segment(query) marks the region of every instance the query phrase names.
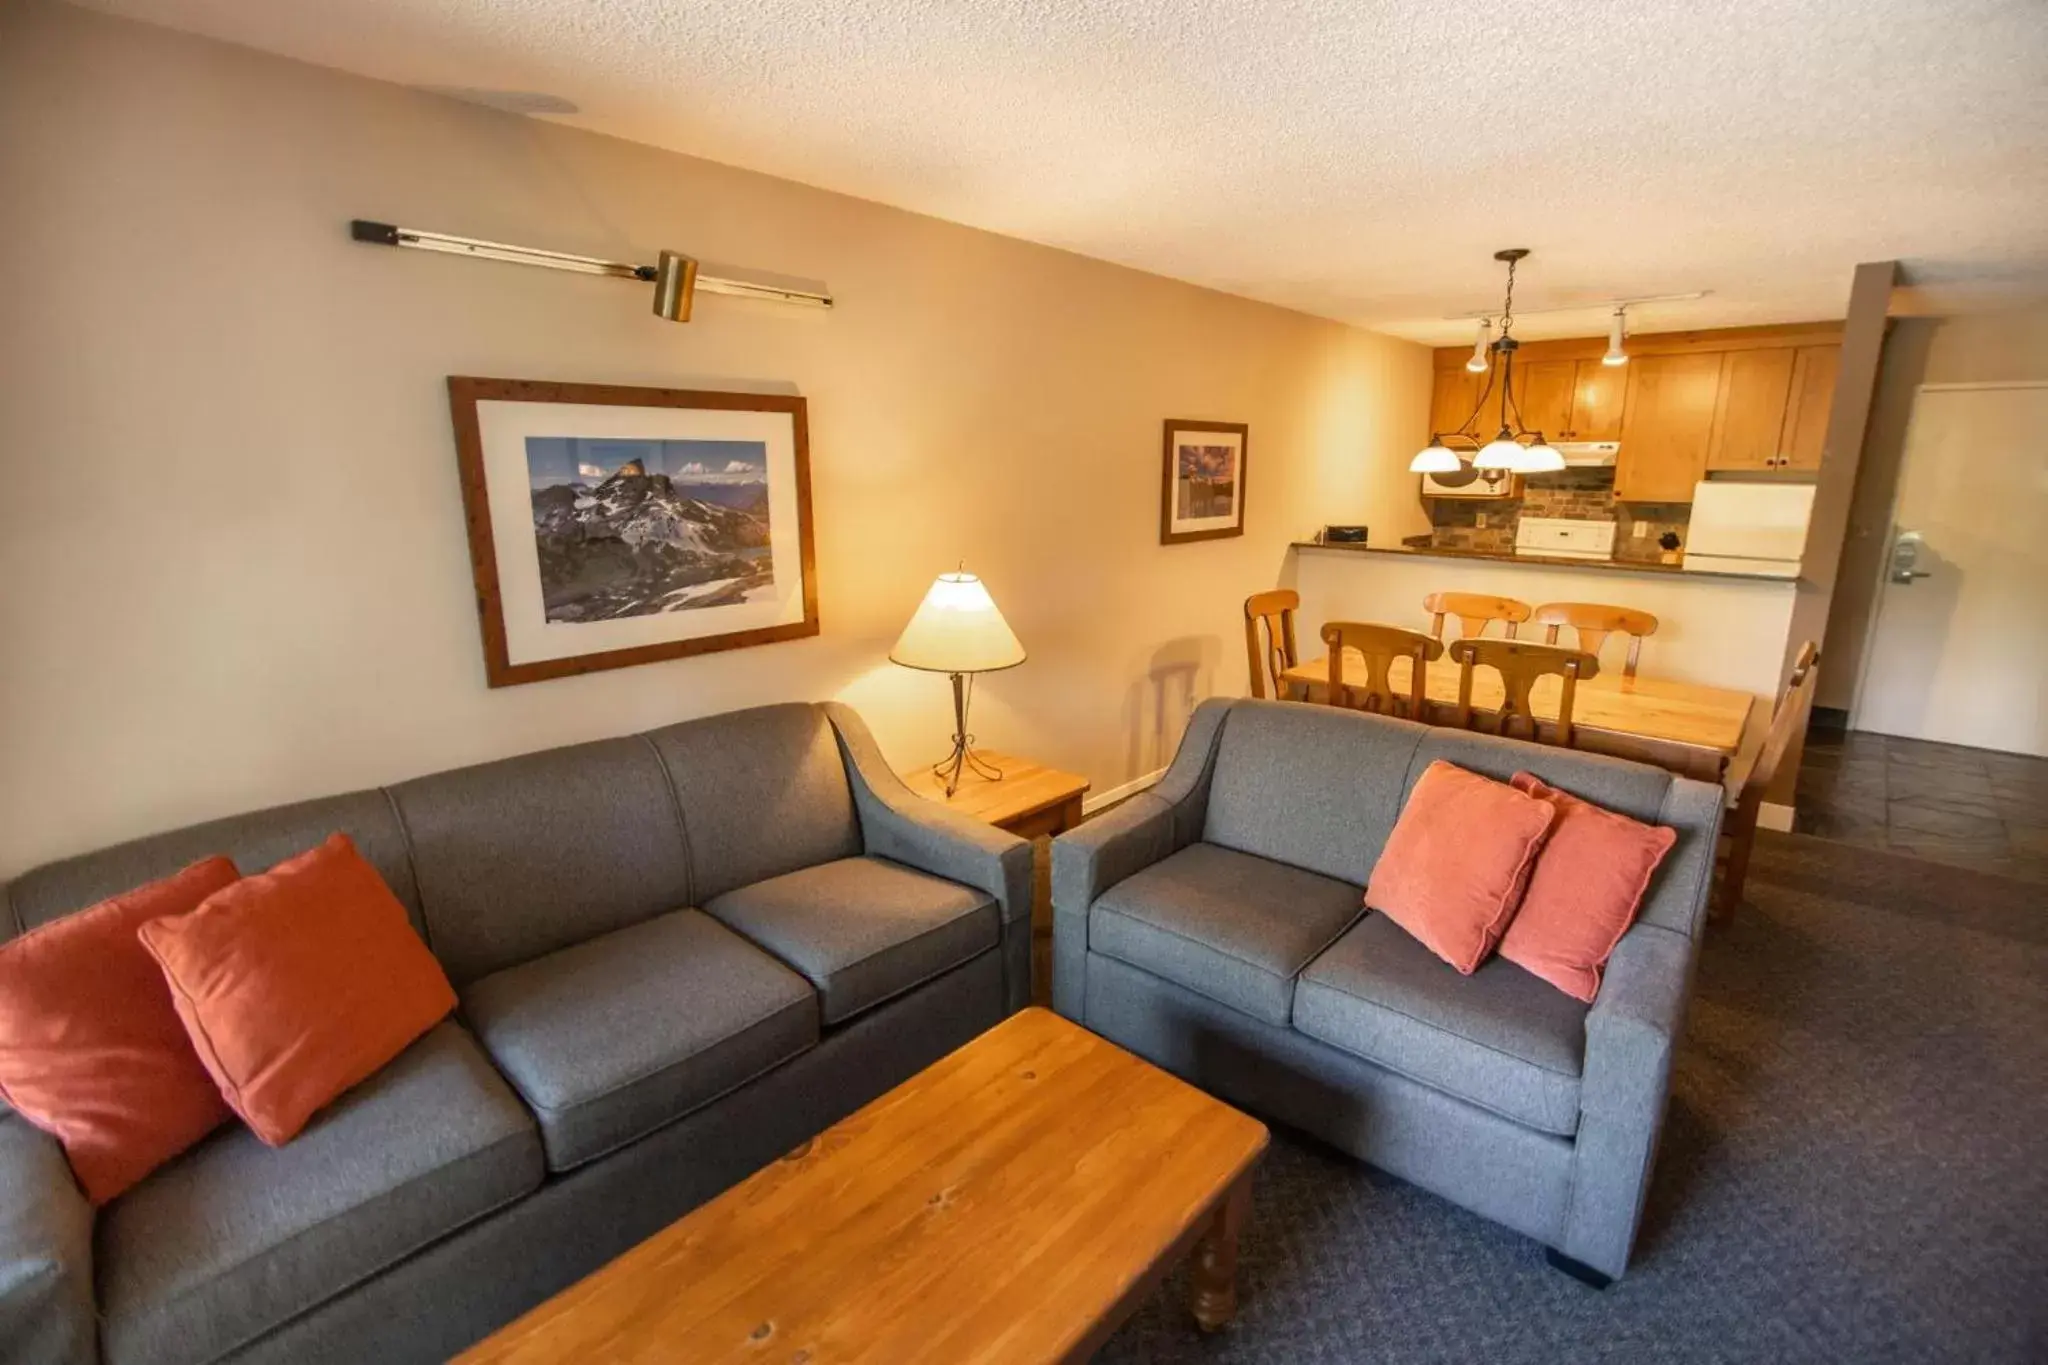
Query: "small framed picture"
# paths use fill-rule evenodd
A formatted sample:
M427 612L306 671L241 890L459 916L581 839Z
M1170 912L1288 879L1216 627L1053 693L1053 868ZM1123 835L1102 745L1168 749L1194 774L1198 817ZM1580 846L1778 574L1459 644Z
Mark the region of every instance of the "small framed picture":
M499 687L816 635L819 631L805 408L803 397L453 377L448 380L488 685Z
M1167 419L1164 424L1164 459L1160 543L1169 544L1237 536L1243 534L1249 427L1242 424Z

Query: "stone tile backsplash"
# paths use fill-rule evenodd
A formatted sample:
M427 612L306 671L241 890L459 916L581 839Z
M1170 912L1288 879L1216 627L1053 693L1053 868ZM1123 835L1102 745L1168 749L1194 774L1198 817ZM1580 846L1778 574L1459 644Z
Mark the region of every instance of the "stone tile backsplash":
M1513 552L1516 526L1519 516L1619 522L1614 558L1626 562L1659 562L1662 552L1657 540L1668 530L1684 538L1689 518L1689 504L1619 503L1614 497L1612 469L1577 469L1525 477L1520 499L1428 499L1432 522L1432 546L1500 553ZM1645 524L1645 534L1639 539L1634 533L1637 524Z

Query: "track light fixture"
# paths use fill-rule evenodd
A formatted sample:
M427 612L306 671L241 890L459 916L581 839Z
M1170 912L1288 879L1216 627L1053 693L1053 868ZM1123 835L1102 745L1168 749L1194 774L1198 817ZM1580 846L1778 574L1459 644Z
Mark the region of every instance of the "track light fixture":
M1613 367L1626 364L1629 358L1624 346L1625 336L1625 315L1627 304L1623 303L1616 306L1613 311L1610 328L1608 347L1602 358L1602 365Z
M656 265L639 265L431 232L368 220L352 220L350 233L357 242L417 249L651 283L655 285L652 312L668 321L689 322L696 291L829 308L834 303L830 293L700 274L696 259L664 249Z

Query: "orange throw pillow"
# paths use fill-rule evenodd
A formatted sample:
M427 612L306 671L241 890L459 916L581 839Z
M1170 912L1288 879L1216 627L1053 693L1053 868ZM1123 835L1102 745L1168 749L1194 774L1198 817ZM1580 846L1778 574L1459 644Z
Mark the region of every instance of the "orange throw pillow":
M1677 841L1674 829L1641 823L1549 786L1529 772L1520 772L1512 779L1514 788L1554 804L1560 818L1533 871L1523 903L1499 946L1500 955L1577 999L1591 1004L1598 991L1605 962L1634 920L1653 873Z
M230 860L214 856L173 875L32 930L0 947L0 1097L30 1122L56 1136L91 1203L105 1204L231 1117L221 1095L193 1050L161 974L136 937L139 927L157 918L189 912L240 875Z
M1558 814L1555 805L1439 759L1429 765L1413 790L1369 879L1365 906L1382 913L1463 974L1473 973L1498 944L1521 899L1532 867Z
M161 967L195 1049L232 1107L265 1143L278 1147L297 1135L315 1112L379 1069L453 1010L457 1000L441 968L412 927L403 907L345 834L335 834L318 847L216 893L191 913L146 924L140 936Z

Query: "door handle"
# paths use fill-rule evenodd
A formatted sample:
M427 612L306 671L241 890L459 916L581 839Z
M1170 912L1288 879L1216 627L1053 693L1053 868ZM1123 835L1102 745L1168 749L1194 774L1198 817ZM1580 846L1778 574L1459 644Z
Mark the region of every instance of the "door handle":
M1931 576L1931 571L1918 569L1917 565L1924 546L1924 539L1917 531L1901 531L1895 536L1890 555L1889 578L1891 582L1910 585L1914 580Z

